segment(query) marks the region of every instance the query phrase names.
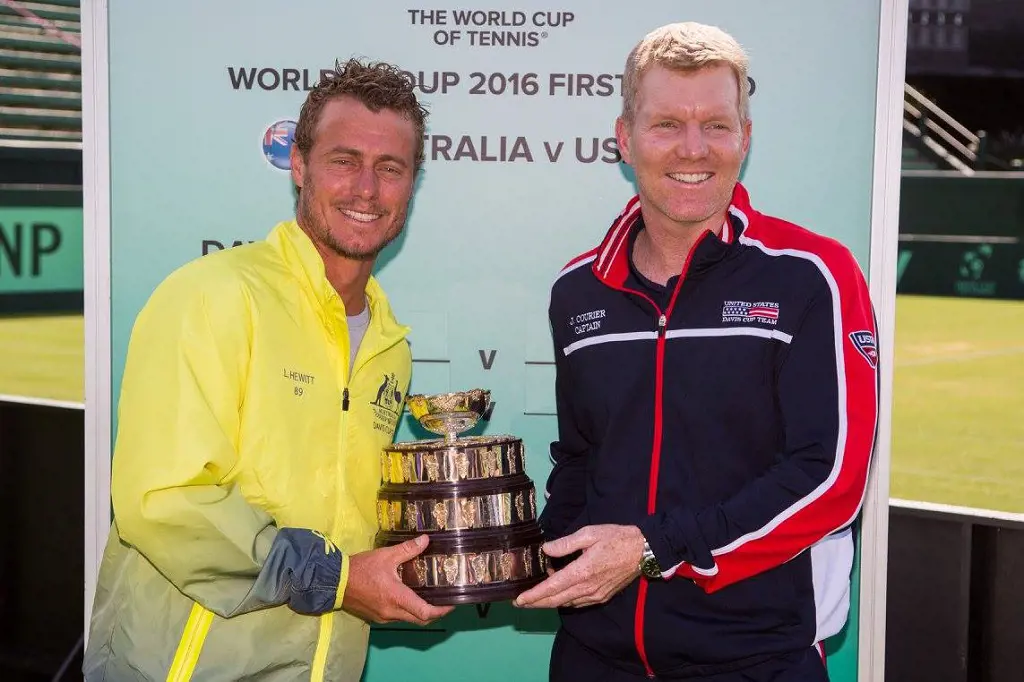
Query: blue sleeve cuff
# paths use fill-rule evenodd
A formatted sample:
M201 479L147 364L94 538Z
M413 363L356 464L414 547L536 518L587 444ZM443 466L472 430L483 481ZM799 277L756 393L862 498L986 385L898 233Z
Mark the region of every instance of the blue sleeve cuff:
M659 566L664 571L678 564L682 560L667 539L664 530L664 519L662 514L653 514L643 518L637 524L640 530L654 554Z
M241 612L272 606L287 605L296 612L307 615L316 615L328 612L335 608L342 571L342 552L321 532L298 528L281 528L276 534L266 560Z
M710 551L703 539L694 514L686 509L675 509L671 514L660 512L646 516L637 524L646 539L663 571L669 571L684 562L704 571L714 570L715 563Z

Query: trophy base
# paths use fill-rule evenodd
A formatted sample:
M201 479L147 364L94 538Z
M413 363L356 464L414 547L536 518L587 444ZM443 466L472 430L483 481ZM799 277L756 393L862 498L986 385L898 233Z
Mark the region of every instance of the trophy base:
M536 576L522 580L489 585L482 585L471 588L414 588L413 590L425 601L435 606L460 605L467 605L510 601L526 590L542 582L546 576Z
M401 581L428 602L437 605L482 603L509 600L546 578L547 559L541 548L544 542L543 534L535 521L500 529L461 531L430 534L430 543L423 554L399 565L398 571ZM408 533L380 532L377 538L376 546L390 546L416 536Z

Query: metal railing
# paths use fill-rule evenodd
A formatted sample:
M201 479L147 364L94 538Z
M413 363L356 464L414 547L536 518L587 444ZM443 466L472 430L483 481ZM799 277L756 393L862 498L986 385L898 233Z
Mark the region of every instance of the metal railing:
M974 132L966 127L912 86L904 83L904 116L903 121L904 139L909 141L916 149L941 169L957 171L966 176L971 176L980 171L1014 171L1018 169L990 154L988 150L988 139L984 131Z
M903 128L917 143L918 148L939 164L967 175L973 175L974 171L983 169L984 151L984 137L972 132L910 85L904 83L904 109Z

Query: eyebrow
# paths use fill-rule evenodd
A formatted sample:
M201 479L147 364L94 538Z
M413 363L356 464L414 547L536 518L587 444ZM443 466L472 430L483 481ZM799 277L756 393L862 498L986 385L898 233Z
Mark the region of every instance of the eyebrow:
M699 112L699 117L707 119L723 119L739 112L735 112L730 109L714 109L708 108ZM674 119L680 119L676 112L671 111L668 109L656 109L651 114L652 119L663 119L667 118Z
M360 158L365 155L357 149L340 146L336 146L327 151L328 156L336 154L345 154ZM403 166L408 166L407 161L398 156L386 154L376 158L376 162L390 162L399 164Z

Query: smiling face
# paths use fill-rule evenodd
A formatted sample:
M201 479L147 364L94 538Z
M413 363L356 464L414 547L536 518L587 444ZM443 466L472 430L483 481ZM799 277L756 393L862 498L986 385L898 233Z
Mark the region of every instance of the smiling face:
M359 261L371 261L400 234L404 226L415 180L416 128L410 119L390 109L373 112L358 100L349 96L341 96L324 104L309 153L303 155L294 145L292 149L292 174L295 184L301 189L296 217L325 259L332 255Z
M654 65L644 74L637 90L635 110L631 120L619 119L616 123L616 135L623 158L634 168L645 222L655 222L670 228L681 226L717 229L724 220L743 161L749 148L751 129L750 120L741 120L739 90L736 74L728 65L716 64L693 71L677 71Z

